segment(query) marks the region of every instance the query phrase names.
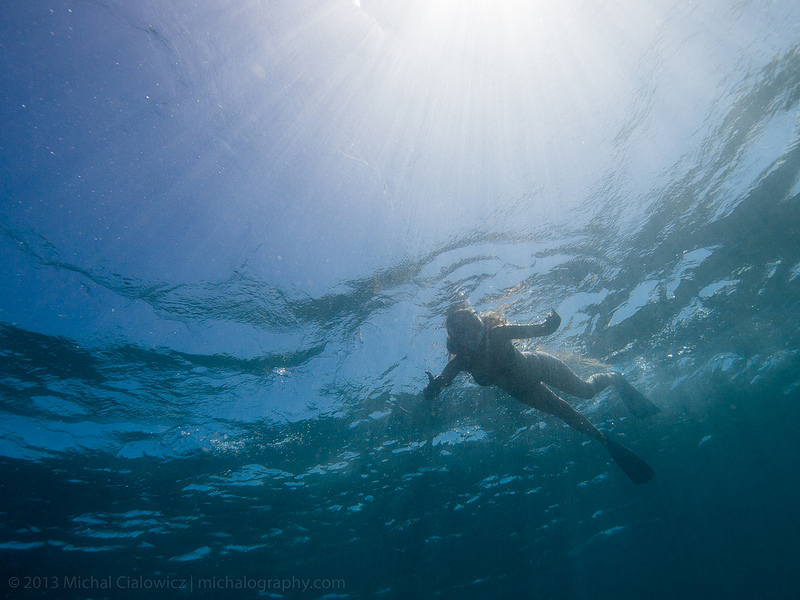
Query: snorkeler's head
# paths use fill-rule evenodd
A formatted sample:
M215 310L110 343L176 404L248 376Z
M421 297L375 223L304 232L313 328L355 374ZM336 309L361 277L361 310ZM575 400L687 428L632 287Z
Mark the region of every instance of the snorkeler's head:
M447 345L448 351L452 354L460 354L477 351L484 339L486 328L480 316L470 308L459 308L448 315L446 325L448 334Z

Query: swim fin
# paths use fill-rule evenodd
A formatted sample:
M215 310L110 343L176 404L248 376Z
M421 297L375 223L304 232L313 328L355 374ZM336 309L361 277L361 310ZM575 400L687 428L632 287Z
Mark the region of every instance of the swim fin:
M615 441L606 433L606 442L605 446L612 458L632 481L637 484L644 484L651 480L655 474L652 468L642 459L632 451Z
M626 380L620 376L616 386L618 393L630 412L637 418L646 418L654 415L660 412L660 408L650 400L643 394L637 390Z

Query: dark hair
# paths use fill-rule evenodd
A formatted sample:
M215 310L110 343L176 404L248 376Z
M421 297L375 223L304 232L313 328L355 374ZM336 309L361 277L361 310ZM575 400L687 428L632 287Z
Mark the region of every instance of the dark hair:
M449 310L446 322L448 332L447 343L447 347L449 354L454 355L461 354L467 350L450 335L451 331L456 326L454 322L459 320L464 313L477 315L476 311L467 305L455 305ZM508 323L500 314L494 312L491 312L478 315L483 323L486 336L494 327Z

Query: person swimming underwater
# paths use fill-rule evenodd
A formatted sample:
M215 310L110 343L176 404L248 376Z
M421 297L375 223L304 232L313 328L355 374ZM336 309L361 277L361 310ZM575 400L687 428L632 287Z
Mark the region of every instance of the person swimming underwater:
M495 385L523 403L559 418L571 427L600 442L631 480L638 484L647 483L654 475L653 469L634 453L612 439L608 433L597 428L583 415L550 389L550 386L577 398L590 399L610 385L614 386L632 414L640 419L659 413L659 408L637 390L618 372L597 373L585 381L557 358L541 351L520 351L511 340L525 339L550 335L557 330L561 322L560 316L552 309L543 322L527 325L509 324L504 318L494 313L479 315L469 307L456 307L449 312L446 321L448 350L452 358L439 376L435 377L428 371L429 382L423 392L428 411L433 412L433 401L443 389L451 383L460 372L465 371L471 374L476 383L483 386Z

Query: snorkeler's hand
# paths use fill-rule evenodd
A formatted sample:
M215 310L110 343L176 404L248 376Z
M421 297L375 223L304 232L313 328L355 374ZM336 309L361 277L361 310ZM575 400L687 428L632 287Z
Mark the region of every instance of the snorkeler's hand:
M435 389L436 385L436 379L430 371L425 372L429 379L429 383L423 390L426 396L428 396Z
M557 330L561 323L561 318L555 310L556 309L551 309L550 313L546 317L543 326L546 332L546 335L553 333Z
M421 406L426 417L427 418L435 417L436 413L436 407L434 401L443 388L444 385L442 377L434 377L429 371L425 371L430 381L423 391L423 401Z
M429 380L428 384L423 391L426 400L431 400L436 397L444 386L441 377L434 377L430 371L426 371L426 375L428 376Z

